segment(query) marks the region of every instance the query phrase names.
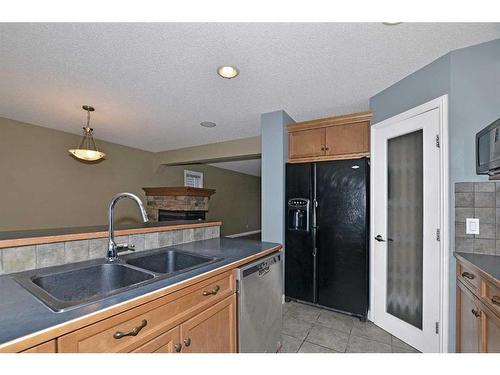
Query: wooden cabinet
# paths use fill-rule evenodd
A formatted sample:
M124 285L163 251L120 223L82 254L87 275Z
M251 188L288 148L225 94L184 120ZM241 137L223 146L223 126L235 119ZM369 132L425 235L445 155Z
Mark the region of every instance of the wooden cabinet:
M58 351L75 353L156 352L169 353L197 350L215 352L232 352L236 351L235 344L236 317L235 308L235 280L233 272L228 272L221 275L211 278L162 298L147 303L62 336L58 338ZM191 337L196 344L189 348L181 342L181 332L183 338Z
M332 126L325 128L326 136L325 140L326 148L326 155L339 156L345 155L369 153L369 123L357 123L353 124Z
M180 327L176 327L170 330L151 340L133 351L135 353L177 353L181 351L182 347L180 339Z
M321 129L315 129L292 132L289 135L289 154L294 158L301 158L321 156L325 155L325 131L322 127Z
M232 353L236 352L236 295L232 296L206 310L202 313L194 317L181 325L181 336L184 347L181 351L192 353Z
M289 146L289 162L293 163L345 159L365 157L370 155L370 123L371 113L367 112L327 118L299 123L288 126Z
M456 328L456 346L457 352L468 353L500 353L500 310L495 302L500 295L500 282L471 264L460 259L457 265Z
M483 309L481 313L481 352L492 353L500 353L500 318L487 309Z
M478 353L480 349L480 332L481 326L480 313L480 309L475 300L474 296L459 282L457 289L457 331L456 340L457 352L468 353Z

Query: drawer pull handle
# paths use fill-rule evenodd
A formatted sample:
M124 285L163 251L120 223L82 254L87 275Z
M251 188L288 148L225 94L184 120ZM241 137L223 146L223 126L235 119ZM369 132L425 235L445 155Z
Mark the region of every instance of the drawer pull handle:
M134 328L130 331L126 333L118 331L114 333L113 337L116 339L120 339L127 336L136 336L147 324L147 320L143 320L140 325Z
M500 306L500 296L495 296L497 295L493 296L491 299L491 302L496 305Z
M175 352L177 352L177 353L181 351L182 347L182 344L178 343L174 345Z
M465 271L461 274L462 276L463 277L471 280L475 278L475 275L471 273Z
M481 314L480 312L474 309L472 309L472 312L475 317L479 317Z
M189 347L191 344L191 340L192 339L188 338L183 340L186 347Z
M220 286L218 285L216 285L212 291L203 291L203 296L216 295L220 289Z

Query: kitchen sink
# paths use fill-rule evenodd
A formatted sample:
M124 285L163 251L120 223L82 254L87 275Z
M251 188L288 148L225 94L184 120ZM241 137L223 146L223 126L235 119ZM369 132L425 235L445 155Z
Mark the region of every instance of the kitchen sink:
M57 266L44 269L26 271L15 275L14 279L26 289L56 312L60 312L94 302L121 293L157 280L165 279L190 270L222 260L222 258L203 256L170 248L164 248L150 251L145 254L130 254L118 258L115 262L111 263L103 259L93 260L78 264Z
M95 301L129 289L154 278L154 274L142 271L120 264L104 263L106 264L98 264L71 270L67 270L45 274L36 274L30 277L19 277L15 279L32 293L56 311L62 311L70 307Z
M173 249L170 249L159 252L142 256L137 256L126 261L127 264L156 273L167 274L171 274L196 268L220 260L220 258L209 257L197 255Z

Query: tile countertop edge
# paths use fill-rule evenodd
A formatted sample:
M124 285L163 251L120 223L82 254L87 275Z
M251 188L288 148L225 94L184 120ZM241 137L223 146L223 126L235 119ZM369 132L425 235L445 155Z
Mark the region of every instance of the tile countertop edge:
M500 283L500 256L494 255L489 255L469 253L453 252L454 256L459 260L473 266L477 268L482 272L484 277L492 279L491 281L495 282Z
M67 228L76 232L74 233L67 233L43 235L43 234L24 237L19 237L18 232L14 238L8 238L8 233L3 233L2 239L0 239L0 248L17 247L42 244L71 241L104 238L108 236L108 230L103 230L104 226L94 230L84 230L78 234L78 228ZM197 228L216 226L222 226L222 221L205 221L203 222L186 223L174 222L164 222L148 226L139 225L120 229L119 225L115 231L115 236L140 234ZM33 232L44 233L42 230ZM52 232L53 230L46 230ZM65 229L61 229L63 232Z
M0 353L18 352L56 338L73 331L118 314L175 292L212 277L216 276L263 257L282 250L283 246L279 244L272 244L272 246L253 254L240 259L235 260L216 268L180 281L117 303L52 326L27 334L0 344Z

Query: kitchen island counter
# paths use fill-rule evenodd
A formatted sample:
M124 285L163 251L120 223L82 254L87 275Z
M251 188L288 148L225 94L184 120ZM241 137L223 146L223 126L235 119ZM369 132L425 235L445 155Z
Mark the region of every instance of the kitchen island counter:
M228 238L223 237L191 242L173 246L169 248L201 255L223 258L216 262L143 285L92 303L61 312L55 312L16 282L14 278L16 274L0 276L0 352L12 352L21 351L31 346L37 345L98 321L175 292L209 278L235 269L240 266L280 250L282 245L274 243ZM60 267L74 268L75 264L68 264Z

